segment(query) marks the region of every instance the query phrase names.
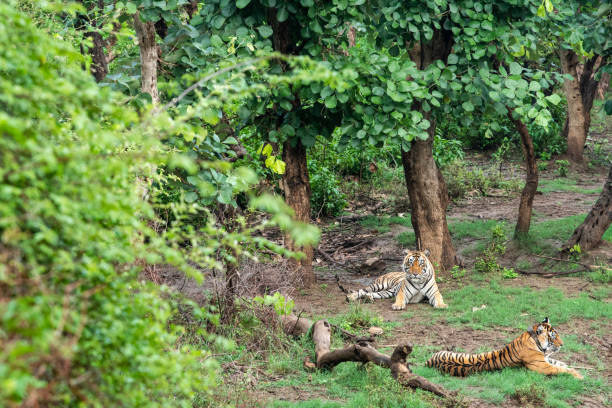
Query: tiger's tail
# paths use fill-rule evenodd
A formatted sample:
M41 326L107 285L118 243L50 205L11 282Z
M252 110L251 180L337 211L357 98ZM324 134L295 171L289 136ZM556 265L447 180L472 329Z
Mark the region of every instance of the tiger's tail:
M516 347L515 340L502 349L480 354L475 354L459 353L447 351L440 351L436 353L427 361L426 365L437 369L454 376L466 376L477 372L498 370L507 367L517 366L521 364L521 360L518 354L518 348Z

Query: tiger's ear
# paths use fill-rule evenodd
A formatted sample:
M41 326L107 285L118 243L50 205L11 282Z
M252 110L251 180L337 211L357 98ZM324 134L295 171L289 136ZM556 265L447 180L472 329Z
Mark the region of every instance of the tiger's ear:
M427 249L426 249L422 252L424 252L425 256L429 257L430 255L430 251Z
M543 323L549 324L549 318L547 317L546 316L542 322Z
M410 249L406 248L407 249L403 249L405 250L403 251L405 255L407 255L411 253L412 251Z

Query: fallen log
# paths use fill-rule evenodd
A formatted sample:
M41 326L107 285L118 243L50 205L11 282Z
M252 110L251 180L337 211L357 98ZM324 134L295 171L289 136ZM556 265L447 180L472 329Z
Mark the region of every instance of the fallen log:
M293 315L281 315L280 318L283 330L287 335L300 336L307 333L312 325L312 322L308 319Z
M392 375L399 383L405 387L422 389L433 393L444 398L454 399L454 394L448 391L441 386L433 383L422 377L412 373L405 358L412 352L412 346L408 344L399 344L390 357L378 351L368 342L360 342L338 350L331 350L331 324L325 320L318 320L313 327L312 337L315 344L315 356L316 364L311 363L307 358L304 362L305 368L330 369L343 362L351 361L365 363L371 362L383 367L390 368Z

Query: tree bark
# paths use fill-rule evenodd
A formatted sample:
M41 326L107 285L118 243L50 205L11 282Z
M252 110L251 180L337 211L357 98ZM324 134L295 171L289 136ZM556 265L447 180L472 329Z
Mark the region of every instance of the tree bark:
M533 205L533 201L537 190L539 178L536 158L534 150L533 141L525 124L518 118L514 118L512 109L508 108L508 117L514 124L521 137L521 145L525 156L526 166L526 182L521 194L518 218L515 230L515 238L519 238L527 235L529 231Z
M281 181L282 188L284 192L286 202L295 212L295 219L306 223L310 223L310 197L311 193L307 163L306 149L299 139L285 141L283 145L282 159L286 164L285 173ZM313 256L314 252L312 247L297 248L290 239L286 236L286 246L292 250L300 250L305 254L305 258L297 262L304 286L309 286L315 282L315 277L312 265Z
M87 50L92 59L91 72L97 82L101 82L109 72L108 67L109 59L104 49L106 47L110 47L114 42L114 32L111 37L111 41L107 43L103 38L100 32L91 30L84 33L84 37L92 38L93 46ZM102 24L96 21L101 18L98 14L102 14L104 8L104 4L103 0L98 0L95 4L91 4L87 10L87 15L80 15L80 22L77 28L79 30L84 30L93 26L94 29L99 28ZM84 53L83 46L81 43L81 52ZM79 2L84 5L83 0Z
M415 106L431 124L428 130L429 138L425 140L414 140L409 151L402 151L402 162L410 200L412 225L415 231L418 249L430 249L430 258L436 268L440 268L444 271L449 269L456 263L456 251L452 244L446 218L446 211L449 201L445 181L433 158L433 141L436 123L434 118L427 112L423 112L420 106ZM452 47L453 41L452 34L445 30L436 30L432 40L426 43L420 42L409 49L409 54L419 69L424 69L438 59L446 61Z
M579 59L576 53L571 50L566 50L562 49L560 52L560 59L563 73L572 75L573 80L565 80L563 86L564 91L567 101L567 118L561 135L567 138L567 153L570 160L575 163L580 164L584 162L584 148L590 124L590 113L597 90L599 82L595 80L595 74L603 62L601 56L596 56L586 61L583 67L579 67Z
M584 222L576 228L570 239L566 242L562 248L562 252L568 253L576 244L580 245L581 251L587 251L597 246L601 241L603 235L609 227L612 222L612 166L599 198L587 216Z
M286 165L285 172L281 182L287 204L295 210L295 219L306 223L310 223L310 199L311 193L307 163L306 150L298 136L284 142L282 158ZM275 51L285 54L294 54L295 46L292 35L291 27L288 20L280 23L277 19L277 8L268 8L268 21L273 30L272 39ZM305 258L298 262L303 286L309 286L315 282L315 277L312 263L314 252L312 247L296 248L289 238L285 237L287 247L293 250L299 250L305 254ZM299 98L296 94L293 104L295 109L299 108L300 104ZM286 69L285 64L281 63L283 70Z
M157 84L157 70L158 50L155 37L156 33L154 22L143 22L140 18L138 11L133 17L134 25L138 39L140 52L141 70L141 92L150 94L154 105L159 104L159 94Z

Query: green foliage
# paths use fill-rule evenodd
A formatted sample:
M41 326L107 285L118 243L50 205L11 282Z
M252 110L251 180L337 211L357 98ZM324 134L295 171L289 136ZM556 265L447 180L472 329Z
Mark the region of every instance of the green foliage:
M506 181L499 172L490 167L487 172L480 168L471 169L467 167L466 163L462 161L455 161L441 169L446 182L449 198L456 199L465 197L467 193L475 191L484 196L488 195L492 189L503 189L509 192L520 190L520 181L511 179Z
M207 359L208 351L173 347L183 327L167 324L175 309L162 288L139 281L137 261L170 263L189 271L184 258L169 239L157 237L146 223L152 219L152 209L140 198L133 176L146 163L141 156L155 164L156 142L142 134L137 113L120 104L116 95L95 85L90 75L81 69L81 56L76 50L36 29L27 16L13 8L14 2L0 4L0 120L0 145L2 168L0 175L0 259L0 325L3 335L0 341L0 406L18 405L29 396L45 406L47 399L63 406L183 406L187 405L197 390L207 391L214 384L215 360ZM214 323L214 316L194 306L196 318ZM141 146L143 151L133 154L134 146Z
M483 252L482 256L477 259L474 267L477 272L484 273L496 273L501 271L504 278L513 278L516 273L511 269L503 268L499 265L497 257L504 254L506 250L506 230L505 223L497 223L491 230L491 237L488 245Z
M464 153L462 149L462 143L458 140L447 140L442 137L436 132L434 139L433 155L438 167L442 168L452 163L462 160L464 157Z
M504 267L502 270L502 278L505 279L514 279L518 277L518 273L512 268L508 268Z
M309 160L308 164L311 190L311 210L312 214L316 219L320 216L335 216L340 214L342 210L347 204L344 193L340 190L340 182L337 176L329 168L322 166L317 161Z
M266 295L262 298L263 297L257 297L253 298L254 301L263 305L268 306L273 306L275 311L279 316L283 315L287 315L291 313L295 305L294 301L291 299L287 299L282 295L278 292L275 292L274 295Z
M466 270L457 265L454 265L449 272L451 277L454 279L458 280L464 277L466 273Z
M559 177L567 177L569 168L569 161L565 160L556 160L555 163L557 167L557 168L556 172Z

